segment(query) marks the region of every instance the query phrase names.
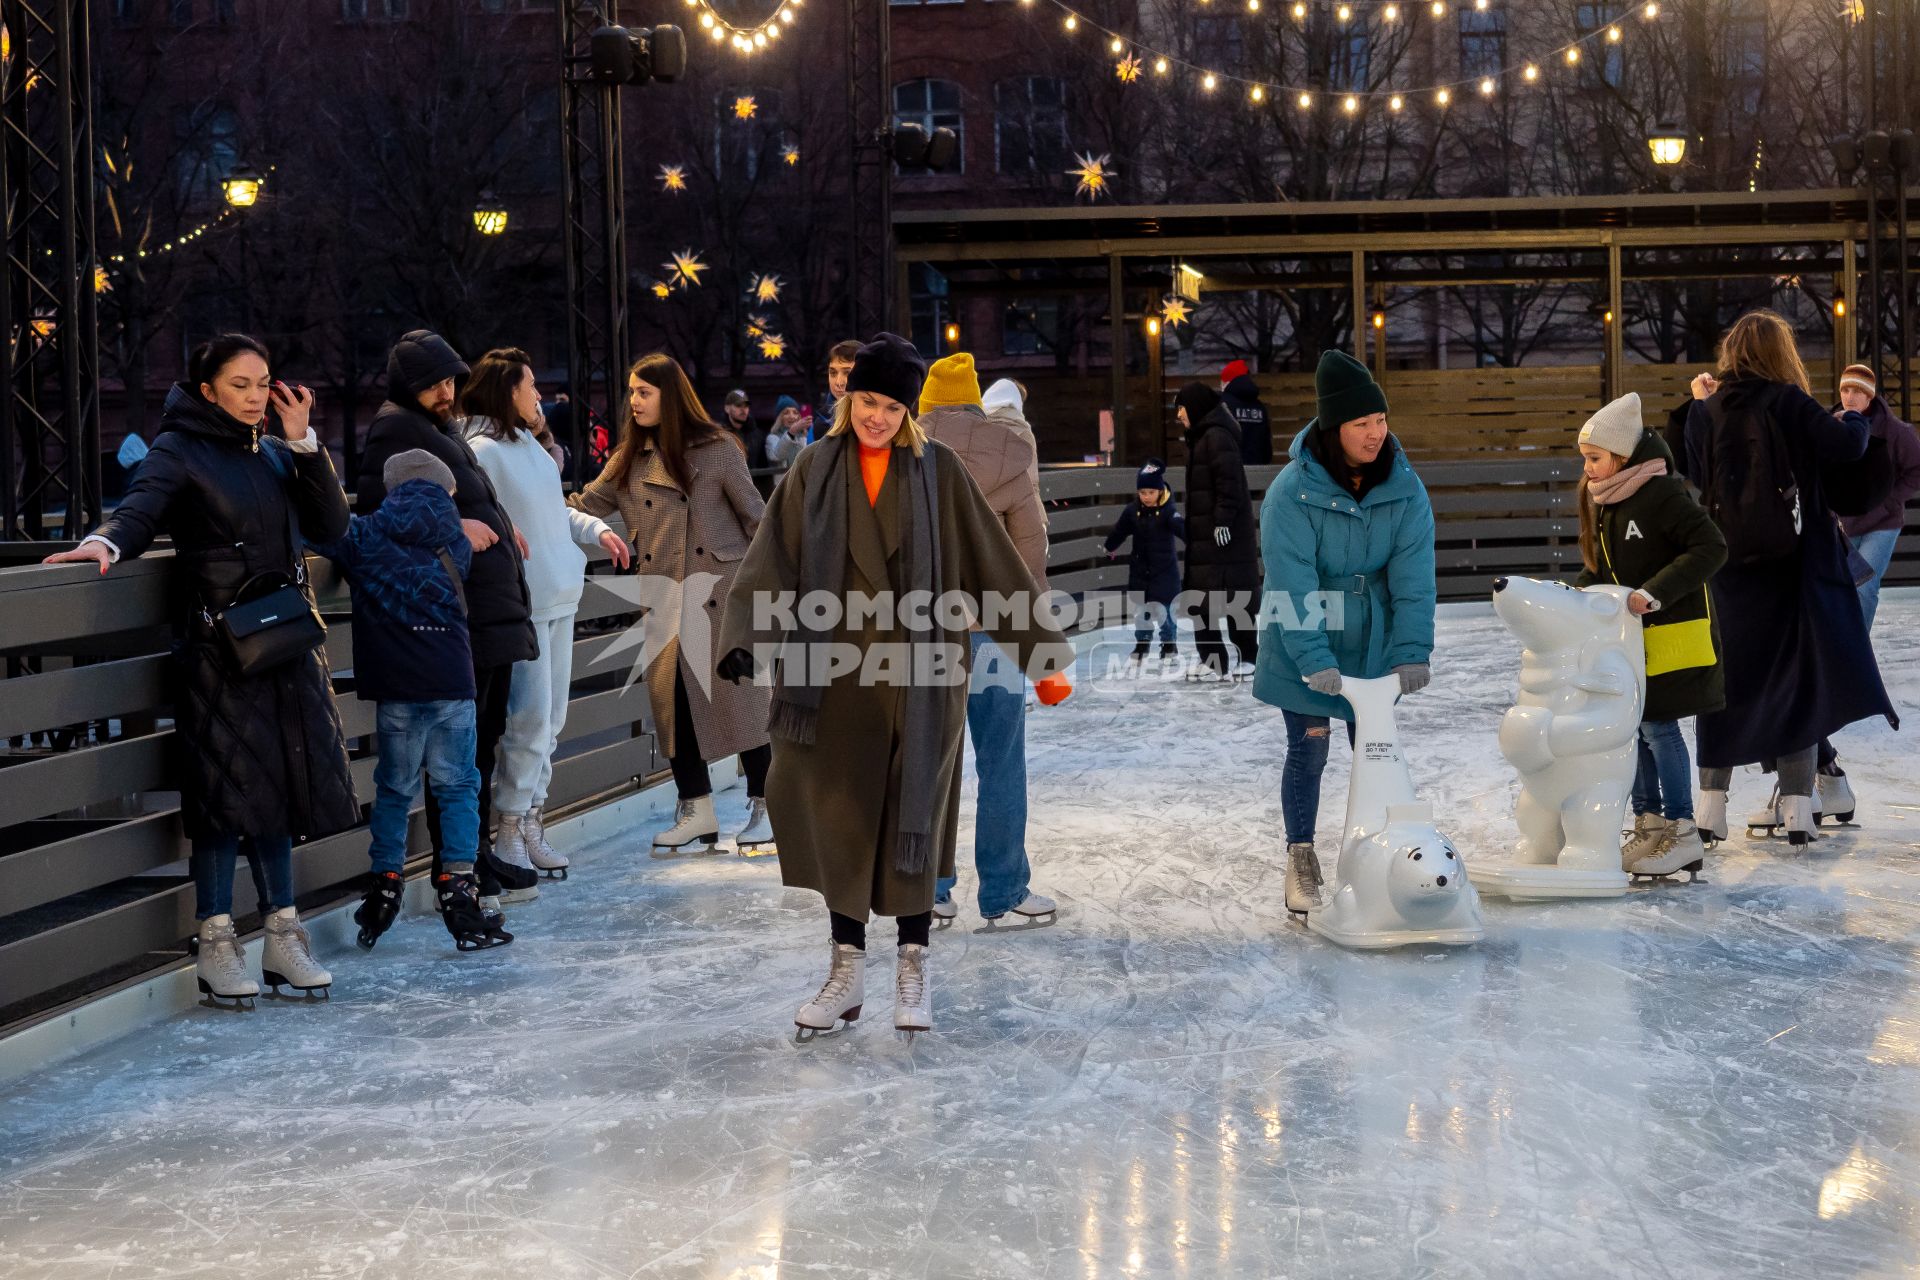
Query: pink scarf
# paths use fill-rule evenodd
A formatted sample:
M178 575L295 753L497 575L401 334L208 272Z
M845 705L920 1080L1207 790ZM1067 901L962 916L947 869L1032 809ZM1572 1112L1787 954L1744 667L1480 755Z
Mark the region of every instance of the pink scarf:
M1624 501L1632 496L1651 479L1666 475L1669 470L1665 458L1656 458L1635 466L1624 468L1606 479L1588 480L1588 491L1595 505L1607 505Z

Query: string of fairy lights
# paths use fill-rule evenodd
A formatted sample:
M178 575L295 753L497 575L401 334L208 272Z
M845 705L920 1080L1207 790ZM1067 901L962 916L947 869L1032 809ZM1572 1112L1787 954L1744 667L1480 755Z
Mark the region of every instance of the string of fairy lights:
M1622 21L1613 21L1580 34L1533 60L1514 65L1503 63L1498 72L1454 79L1418 88L1356 85L1339 91L1293 84L1208 67L1096 22L1064 0L1044 0L1061 14L1062 30L1073 36L1088 35L1102 39L1115 61L1115 74L1122 82L1165 81L1182 74L1198 84L1204 93L1236 88L1251 105L1289 101L1300 110L1311 110L1325 102L1337 103L1342 112L1353 116L1372 103L1383 103L1394 114L1422 99L1444 109L1470 94L1492 99L1509 79L1529 86L1542 82L1554 65L1577 68L1594 46L1620 46L1626 39ZM1431 0L1424 4L1379 0L1278 0L1273 8L1289 13L1295 22L1306 22L1318 11L1328 11L1340 25L1363 24L1370 13L1384 26L1414 21L1422 9L1435 19L1451 17L1459 8L1450 0ZM1661 14L1660 0L1643 0L1634 10L1642 24L1655 22ZM1238 0L1250 16L1264 12L1263 0ZM1228 1L1197 0L1203 8L1226 10L1237 7ZM1472 11L1488 12L1493 0L1471 0ZM1031 8L1038 0L1020 0Z
M780 38L784 29L793 25L804 0L781 0L763 21L751 24L738 24L714 9L708 0L685 0L687 7L699 11L698 23L715 43L729 43L736 52L751 54L765 50Z

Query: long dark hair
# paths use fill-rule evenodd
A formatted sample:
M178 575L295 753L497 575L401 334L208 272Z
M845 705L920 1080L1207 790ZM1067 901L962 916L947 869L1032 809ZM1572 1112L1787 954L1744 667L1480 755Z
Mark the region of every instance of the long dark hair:
M657 389L661 397L660 421L656 427L640 427L635 423L629 398L619 443L599 477L617 491L625 488L633 462L640 453L656 449L673 480L685 493L691 489L692 475L685 458L688 448L723 435L719 427L708 417L685 373L672 357L657 352L639 358L628 370L628 381L636 378Z
M461 410L468 418L485 418L489 424L482 428L490 437L510 442L518 440L521 430L533 431L537 424L521 419L514 405L514 394L523 377L531 376L531 358L524 350L516 348L496 348L488 351L475 362L460 397Z
M222 370L239 354L252 353L271 364L271 357L265 345L250 335L226 332L196 346L188 359L187 373L190 389L205 398L200 386L213 384Z

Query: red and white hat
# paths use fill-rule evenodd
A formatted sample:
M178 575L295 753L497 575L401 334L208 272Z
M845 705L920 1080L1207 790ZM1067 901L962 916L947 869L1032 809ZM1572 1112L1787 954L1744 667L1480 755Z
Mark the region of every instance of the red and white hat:
M1877 394L1877 381L1871 368L1863 364L1849 364L1842 372L1839 382L1839 388L1843 390L1851 386L1871 396Z

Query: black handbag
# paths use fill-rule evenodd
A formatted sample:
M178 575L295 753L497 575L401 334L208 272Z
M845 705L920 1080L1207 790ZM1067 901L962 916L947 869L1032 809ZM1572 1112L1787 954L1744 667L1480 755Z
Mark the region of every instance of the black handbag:
M328 629L307 594L304 549L299 535L293 494L287 493L288 545L294 557L295 573L291 580L284 572L270 571L254 575L241 586L233 602L217 612L201 609L230 665L243 676L254 676L277 668L321 647ZM269 462L283 479L288 478L275 455L269 451Z

